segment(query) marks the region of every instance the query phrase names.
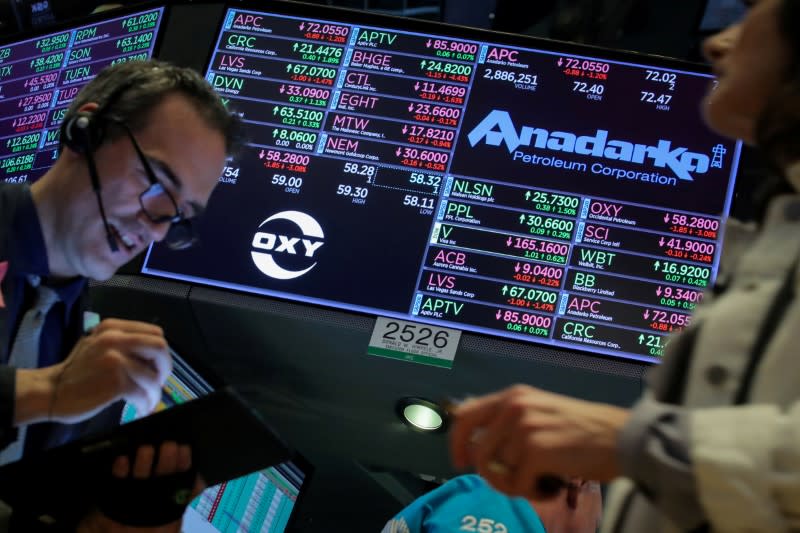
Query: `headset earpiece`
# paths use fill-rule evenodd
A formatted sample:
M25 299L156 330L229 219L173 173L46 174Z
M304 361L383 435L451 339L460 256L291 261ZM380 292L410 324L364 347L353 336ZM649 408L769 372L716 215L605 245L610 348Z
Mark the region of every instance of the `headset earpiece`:
M134 76L113 90L106 100L93 111L79 111L63 120L60 131L60 141L62 146L68 147L77 153L84 154L97 149L103 143L106 125L112 121L107 115L110 109L114 108L121 96L142 79Z
M97 117L94 113L86 111L81 111L68 118L63 121L60 135L61 141L64 145L76 152L82 154L86 153L97 148L102 140L102 129L98 123L99 121Z

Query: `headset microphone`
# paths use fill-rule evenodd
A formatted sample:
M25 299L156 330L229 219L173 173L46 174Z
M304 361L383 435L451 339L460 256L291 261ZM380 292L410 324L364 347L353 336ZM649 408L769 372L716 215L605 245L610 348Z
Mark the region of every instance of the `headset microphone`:
M101 145L104 140L108 111L120 98L129 89L141 81L134 76L113 90L106 100L104 104L93 112L87 111L79 111L62 122L60 139L62 144L85 156L88 165L92 187L95 193L101 217L105 228L106 236L110 248L113 253L120 251L115 236L107 219L102 201L99 177L93 155L96 148Z
M85 154L88 165L93 187L97 200L100 213L105 229L107 241L112 252L115 253L119 251L119 248L106 216L103 204L101 198L101 194L99 184L99 179L93 155L91 151L87 151Z
M95 129L99 126L93 122L97 122L97 117L88 112L79 112L64 123L62 130L62 139L65 145L79 153L83 154L86 159L92 186L96 196L99 210L105 229L107 242L113 254L118 252L119 248L106 216L101 196L100 182L94 158L95 137L101 136Z

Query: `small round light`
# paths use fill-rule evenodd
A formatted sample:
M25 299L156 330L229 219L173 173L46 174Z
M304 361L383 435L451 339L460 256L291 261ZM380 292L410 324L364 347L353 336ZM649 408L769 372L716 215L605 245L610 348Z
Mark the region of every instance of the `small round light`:
M446 422L446 418L442 408L433 402L419 398L402 398L397 405L397 412L403 422L415 429L422 431L431 432L440 431L444 429Z
M409 405L404 408L403 413L406 420L411 424L420 429L432 431L440 428L443 422L442 417L434 410L422 405Z

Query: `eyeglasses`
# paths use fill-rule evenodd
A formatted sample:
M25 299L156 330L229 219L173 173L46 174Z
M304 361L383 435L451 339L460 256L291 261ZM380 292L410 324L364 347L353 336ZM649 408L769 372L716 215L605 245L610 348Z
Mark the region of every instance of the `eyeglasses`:
M171 194L156 176L150 164L127 125L121 122L116 122L127 134L142 165L150 185L139 195L139 201L143 212L151 222L158 224L169 223L170 227L163 242L172 249L177 250L189 248L197 241L197 236L190 219L186 217Z

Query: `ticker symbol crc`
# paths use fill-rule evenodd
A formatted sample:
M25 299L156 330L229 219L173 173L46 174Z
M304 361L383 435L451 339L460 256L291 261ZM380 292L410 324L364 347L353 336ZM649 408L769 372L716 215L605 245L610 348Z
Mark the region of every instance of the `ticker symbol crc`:
M595 326L582 324L582 323L571 322L567 322L563 324L562 330L564 334L569 335L586 338L594 338Z

